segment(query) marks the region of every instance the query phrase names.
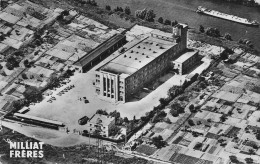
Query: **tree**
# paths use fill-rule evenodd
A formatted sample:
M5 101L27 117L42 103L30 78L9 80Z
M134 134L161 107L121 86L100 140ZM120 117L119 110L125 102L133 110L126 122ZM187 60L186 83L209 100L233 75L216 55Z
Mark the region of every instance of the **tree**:
M171 105L171 109L175 110L179 113L177 114L184 113L185 112L183 107L181 107L181 105L177 103L175 103Z
M109 135L114 136L118 134L121 128L120 128L117 126L112 126L109 132Z
M253 163L254 162L252 158L245 158L246 163L249 164Z
M159 17L158 20L159 23L163 24L163 18L161 17Z
M24 66L26 67L30 67L30 64L28 60L26 58L24 61Z
M188 123L190 126L194 126L195 124L193 120L189 119L188 122Z
M172 21L171 24L173 26L177 25L178 23L178 21L174 20L176 21Z
M106 110L98 109L96 112L96 114L107 115L108 115L107 111Z
M29 86L29 88L28 86L23 94L26 99L30 102L37 102L42 100L42 98L43 98L41 93L40 90L35 87Z
M205 82L203 81L199 83L199 87L202 89L205 89L207 86Z
M106 10L111 11L111 6L107 5L106 4L106 8L105 6Z
M189 107L190 112L193 113L197 111L193 109L195 109L195 108L193 104L192 103Z
M23 74L21 75L23 79L28 79L27 75L25 73L21 73Z
M201 24L199 30L202 34L203 33L205 32L205 29Z
M125 14L130 15L131 13L130 7L128 6L126 6L125 9Z
M146 21L153 22L155 17L156 17L156 15L152 9L149 9L146 14L145 19Z
M19 67L19 61L17 60L18 59L13 56L11 56L7 59L7 63L8 63L14 68L15 67Z
M160 98L159 100L160 104L164 105L164 107L167 103L164 98Z
M123 117L125 118L123 119L125 123L129 123L129 121L127 117Z
M167 19L166 19L164 23L166 25L171 25L171 21Z
M146 7L145 9L141 10L136 10L135 15L136 17L141 19L145 19L147 11Z
M249 149L249 154L251 155L255 154L255 151L253 149Z
M220 118L221 123L222 122L225 122L227 118L225 114L223 114Z
M232 39L230 34L229 33L225 33L224 37L226 40L230 40L231 42Z
M216 28L212 28L210 27L206 29L206 33L208 36L215 37L220 37L221 35L220 36L220 31Z
M238 163L239 162L236 156L232 155L230 156L229 157L231 162L234 163Z
M256 134L256 139L259 140L260 140L260 134L259 130Z
M171 109L170 112L173 117L178 117L179 116L179 112L177 110L173 109Z
M151 138L153 139L152 140L153 143L158 149L166 146L166 143L163 139L161 135L160 135L156 137Z
M120 112L117 112L117 110L114 111L109 113L109 116L115 117L115 118L116 124L119 119L120 117Z
M14 68L14 67L11 63L7 62L6 65L6 66L8 70L13 70Z

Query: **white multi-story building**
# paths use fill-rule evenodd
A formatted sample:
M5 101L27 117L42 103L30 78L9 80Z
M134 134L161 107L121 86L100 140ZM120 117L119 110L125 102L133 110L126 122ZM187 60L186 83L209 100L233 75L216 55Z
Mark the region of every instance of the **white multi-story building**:
M106 137L108 137L110 135L110 131L113 126L115 126L115 118L110 116L98 114L94 114L87 123L86 126L86 131L87 129L90 133L94 133L97 130L101 136Z

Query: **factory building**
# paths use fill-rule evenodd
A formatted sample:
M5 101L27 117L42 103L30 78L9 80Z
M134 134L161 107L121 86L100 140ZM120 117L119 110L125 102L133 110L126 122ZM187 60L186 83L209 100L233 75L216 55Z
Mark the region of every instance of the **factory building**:
M123 46L120 50L113 54L116 57L96 70L95 80L96 92L100 98L113 102L128 102L131 96L143 87L147 83L158 76L171 66L171 62L179 57L186 50L187 40L187 34L188 26L179 24L173 27L173 33L166 33L158 30L154 30L150 33L151 34L141 38L137 38Z

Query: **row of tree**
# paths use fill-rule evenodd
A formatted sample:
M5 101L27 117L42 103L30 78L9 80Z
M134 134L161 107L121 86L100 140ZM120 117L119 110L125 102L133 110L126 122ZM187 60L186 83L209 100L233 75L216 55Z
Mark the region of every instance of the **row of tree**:
M152 9L146 9L146 8L142 10L137 10L135 11L135 15L136 17L150 22L154 22L154 17L155 19L156 15Z
M167 19L164 20L162 17L159 17L158 20L158 22L165 25L169 25L174 26L178 24L178 21L174 20L176 21L171 21Z

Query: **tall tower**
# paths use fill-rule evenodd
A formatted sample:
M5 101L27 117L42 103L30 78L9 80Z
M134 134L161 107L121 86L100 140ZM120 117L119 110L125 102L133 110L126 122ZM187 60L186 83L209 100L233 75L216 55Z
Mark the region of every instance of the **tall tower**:
M176 40L177 41L175 42L180 44L180 51L184 51L187 47L187 38L188 26L184 24L178 24L174 26L173 29L173 36Z

